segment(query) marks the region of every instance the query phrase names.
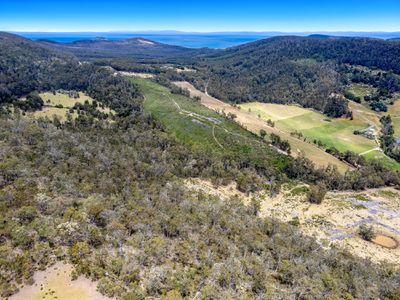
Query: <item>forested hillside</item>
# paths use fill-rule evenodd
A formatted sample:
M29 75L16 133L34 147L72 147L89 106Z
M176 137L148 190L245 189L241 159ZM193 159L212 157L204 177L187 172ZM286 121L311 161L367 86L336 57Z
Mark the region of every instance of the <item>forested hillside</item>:
M237 103L252 101L283 103L297 103L305 107L311 107L323 112L330 116L337 117L347 113L346 100L338 95L343 93L348 79L342 68L343 64L357 65L400 73L400 43L375 39L361 38L309 37L296 37L288 36L271 38L227 49L208 56L203 57L197 65L199 72L187 74L187 78L203 90L208 86L208 92L217 98Z
M55 69L65 67L71 68L78 63L72 57L60 53L56 55L53 51L38 47L35 43L26 39L6 33L0 33L0 103L11 102L24 95L36 89L45 88L49 88L53 75L57 75ZM61 80L66 81L67 78L61 77Z
M59 43L45 40L39 41L44 47L51 49L59 50L76 55L83 59L116 58L126 57L141 61L160 61L164 62L177 61L187 61L192 57L204 53L213 53L214 51L210 49L192 49L183 47L164 44L142 38L133 38L121 41L103 40L88 40L78 41L71 43Z
M324 60L333 59L340 63L346 63L377 68L388 71L391 70L400 74L400 47L398 43L390 42L384 40L367 38L333 37L306 37L284 36L282 37L276 37L234 47L226 50L223 56L228 57L240 54L255 52L254 54L259 53L259 55L277 54L291 59L312 58L319 60Z
M77 272L98 281L101 293L121 299L170 298L237 299L296 298L307 299L330 298L399 299L400 272L390 265L377 265L334 248L329 250L301 234L295 226L257 217L258 203L246 206L236 198L224 201L215 196L189 192L183 183L185 179L196 177L211 180L217 185L235 180L243 191L270 189L271 185L296 180L303 180L313 185L322 183L330 188L363 188L369 186L400 184L398 173L390 172L378 165L366 164L342 177L332 168L317 171L309 161L302 158L295 160L275 152L262 162L250 162L247 156L219 155L189 146L169 135L162 125L143 109L143 94L136 84L91 63L79 62L76 58L46 49L35 43L9 34L0 34L0 100L0 295L5 298L16 292L18 284L31 284L34 271L48 267L57 259L72 263ZM56 118L31 118L16 104L36 97L28 94L40 91L54 91L58 89L87 92L96 102L109 106L117 113L112 120L95 118L93 110L62 122Z

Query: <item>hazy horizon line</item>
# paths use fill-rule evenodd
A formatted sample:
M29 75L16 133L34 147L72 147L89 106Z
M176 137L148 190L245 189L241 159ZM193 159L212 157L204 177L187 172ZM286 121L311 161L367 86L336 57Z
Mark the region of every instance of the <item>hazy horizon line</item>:
M125 34L136 33L170 33L193 34L229 34L250 33L254 34L279 33L286 33L284 34L292 33L296 34L329 33L358 33L385 34L389 34L400 33L400 30L392 31L360 31L350 30L346 31L340 30L317 30L295 31L264 30L262 31L253 30L234 31L236 30L216 31L195 31L173 30L121 30L99 31L48 31L26 30L0 30L1 31L13 33L47 33L51 34L56 33L116 33Z

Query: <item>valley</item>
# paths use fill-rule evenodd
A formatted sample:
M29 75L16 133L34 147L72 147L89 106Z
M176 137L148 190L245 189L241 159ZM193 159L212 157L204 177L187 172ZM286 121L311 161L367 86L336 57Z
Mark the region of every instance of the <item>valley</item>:
M164 125L168 133L184 144L188 145L197 151L203 151L217 157L232 157L232 159L247 160L262 169L271 164L279 169L283 169L288 163L286 155L281 155L269 148L268 143L264 141L259 137L243 128L235 122L224 117L204 106L197 101L184 96L171 93L167 88L145 79L129 77L131 82L138 85L143 93L145 98L144 105L145 109Z
M192 95L201 96L201 103L207 107L221 113L233 113L237 116L235 120L245 128L258 135L262 128L269 133L277 134L283 139L288 140L292 147L292 155L297 156L301 153L312 160L318 166L326 166L330 164L337 166L339 171L344 173L350 166L325 152L324 148L336 147L340 152L351 151L366 157L377 159L387 166L395 170L400 170L400 164L383 154L379 147L377 139L368 139L362 136L352 134L356 130L367 129L371 124L375 126L375 131L378 136L380 128L379 114L359 104L352 102L348 103L353 114L353 120L344 118L332 119L318 112L293 105L271 104L258 102L241 104L236 107L216 99L196 89L189 82L175 82L175 84L190 91ZM394 120L397 120L396 107L400 106L400 100L391 107L390 113L394 113ZM273 128L267 122L269 120L275 123ZM324 149L317 145L318 141L322 142ZM292 133L301 133L302 137L297 137Z
M226 114L231 113L236 115L235 121L248 130L258 135L262 129L270 134L273 133L279 135L283 139L288 140L292 148L291 154L295 157L299 156L300 154L312 160L318 167L326 167L330 164L337 166L338 170L343 173L351 167L349 166L331 155L330 155L323 150L311 144L295 138L291 136L289 132L286 132L276 127L272 127L267 124L266 121L251 113L246 110L235 107L229 104L216 99L194 88L190 83L184 82L175 82L176 85L188 89L193 96L201 96L201 104L217 112Z
M270 120L274 122L275 127L284 132L291 134L312 144L326 149L335 148L341 152L351 151L367 158L372 158L378 160L384 165L396 170L400 170L400 164L394 160L385 155L379 146L379 133L381 126L379 122L380 115L356 103L349 103L349 107L353 115L352 119L344 118L339 118L331 119L318 112L296 106L261 103L247 103L239 105L241 108L250 112L256 116L260 116L265 121ZM371 131L371 139L360 135L355 135L353 132L367 130L369 127ZM301 133L301 135L296 134Z

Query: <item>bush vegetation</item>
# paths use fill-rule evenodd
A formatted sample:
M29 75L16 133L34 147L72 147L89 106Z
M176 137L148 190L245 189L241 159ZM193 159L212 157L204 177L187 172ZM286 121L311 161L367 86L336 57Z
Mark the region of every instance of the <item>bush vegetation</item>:
M317 185L314 185L310 187L308 195L308 201L311 203L317 204L321 204L327 192L327 190L325 186L321 184Z
M394 130L391 117L390 115L386 116L381 117L380 122L382 125L380 137L380 143L381 147L385 153L386 154L394 159L399 162L400 162L400 146L397 142L394 136Z
M372 241L375 237L376 235L374 230L372 226L362 225L360 226L359 227L358 232L362 239L366 240L367 241Z

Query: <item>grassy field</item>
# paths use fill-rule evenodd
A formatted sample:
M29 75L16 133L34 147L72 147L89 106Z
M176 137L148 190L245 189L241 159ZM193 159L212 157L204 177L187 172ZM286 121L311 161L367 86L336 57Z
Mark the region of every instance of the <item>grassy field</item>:
M377 146L375 141L353 134L353 130L358 130L365 129L368 125L365 121L361 120L337 119L330 119L320 113L307 109L296 106L264 103L248 103L240 105L241 109L249 110L253 113L259 115L266 120L270 119L275 122L275 126L284 131L289 132L299 131L311 142L315 139L320 140L329 147L335 147L341 151L351 150L357 153L361 153L370 150Z
M81 103L83 104L87 100L90 104L94 100L90 97L81 92L79 92L79 98L75 98L71 97L70 98L68 94L60 93L55 93L55 94L48 92L45 93L41 93L40 96L46 104L54 106L59 105L61 105L66 108L70 108L74 106L77 103Z
M364 97L367 96L371 95L376 92L377 89L371 86L363 84L354 84L349 87L348 92L352 93L355 96L360 97L363 101L364 99Z
M400 169L400 165L380 152L375 150L378 146L377 142L366 138L362 136L352 134L356 130L366 129L372 123L379 131L379 115L360 104L351 102L350 107L353 112L353 120L343 118L337 119L330 119L318 112L296 106L261 103L255 103L246 103L239 106L244 110L249 111L265 120L269 119L275 122L275 126L279 129L288 133L296 131L301 132L308 142L319 140L327 147L336 147L339 151L344 152L349 150L359 154L365 155L366 158L373 158L381 160L383 164L394 169ZM400 112L400 105L396 104L393 108ZM400 122L400 117L396 117L395 122Z
M47 117L52 120L53 116L57 116L61 121L65 121L66 119L67 114L69 110L68 108L64 108L48 107L47 106L42 109L42 110L31 113L35 118L44 117L44 118ZM71 114L73 118L77 118L77 114L75 112Z
M45 105L42 110L33 112L32 115L37 118L42 117L47 117L51 119L54 115L55 116L59 117L61 121L66 121L66 116L69 111L77 102L82 104L87 100L90 104L94 101L92 98L81 92L79 92L79 98L68 97L70 95L63 93L58 93L58 92L54 94L49 92L40 93L40 97L44 100ZM113 111L108 108L103 109L99 107L98 109L105 113L109 113ZM77 117L77 113L75 112L71 114L73 118Z
M168 89L150 81L139 78L130 78L130 80L138 85L145 96L144 107L148 111L165 126L167 132L183 143L195 148L207 151L216 155L231 155L242 159L248 157L257 165L268 161L277 167L282 168L286 165L287 157L278 154L269 147L267 143L257 136L239 126L237 123L233 122L189 98L179 95L171 94Z
M388 108L388 114L390 114L392 118L393 124L395 130L395 134L399 137L400 137L400 99L396 100L393 105L389 105Z

